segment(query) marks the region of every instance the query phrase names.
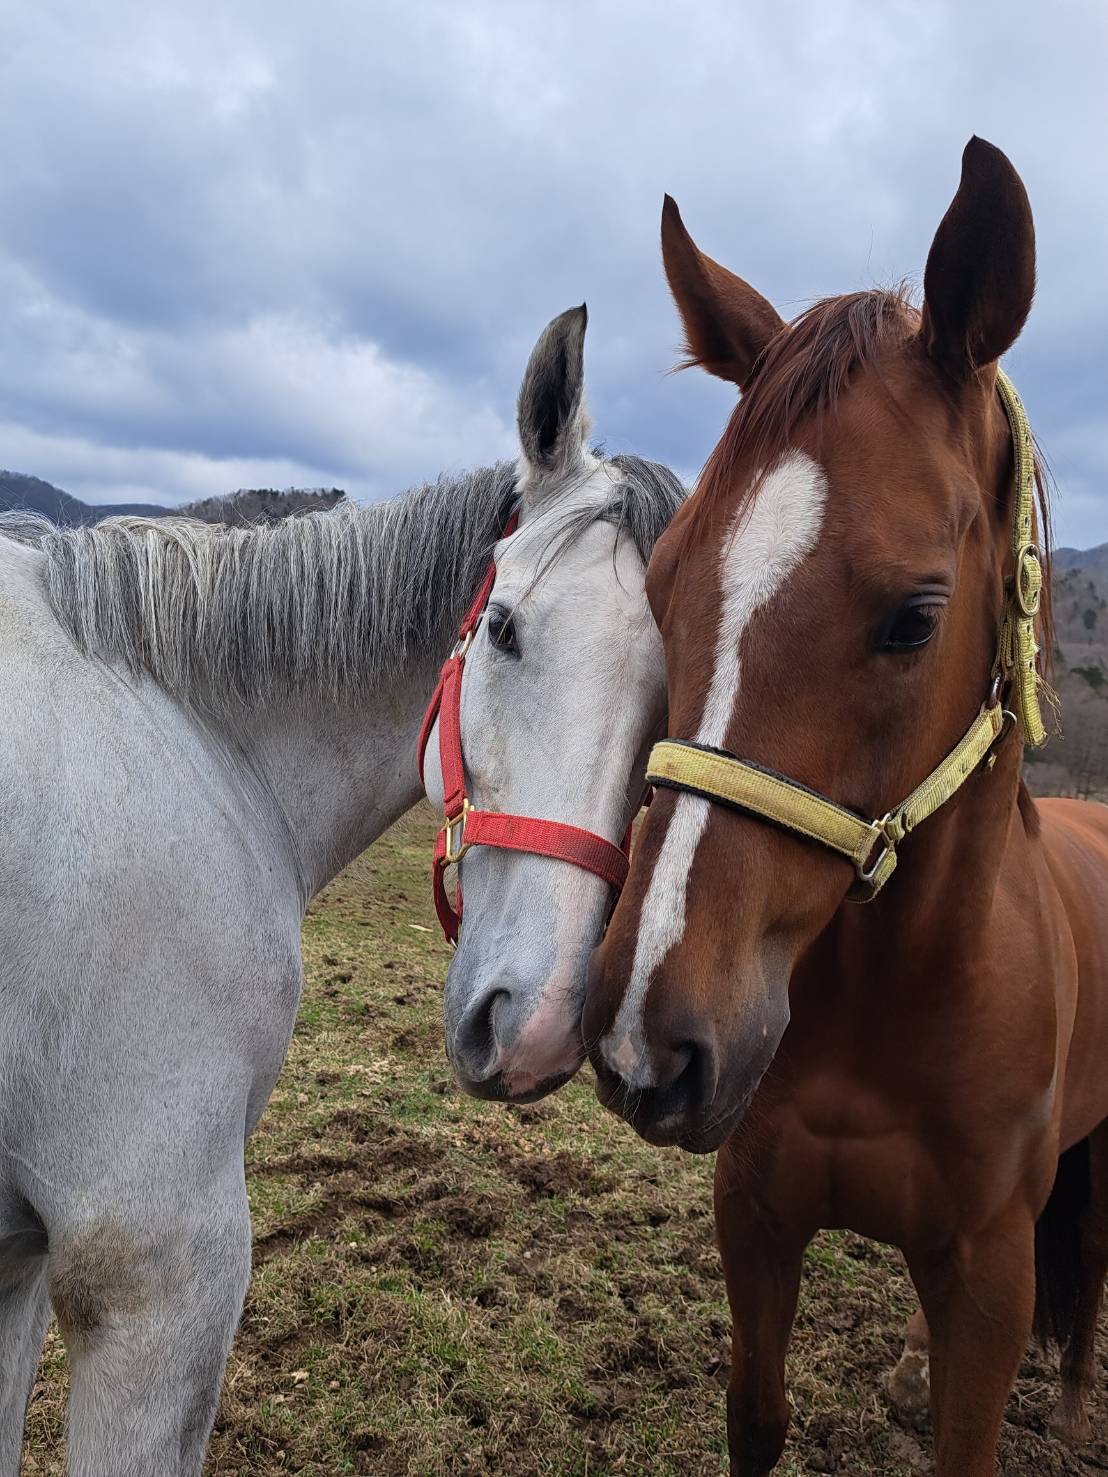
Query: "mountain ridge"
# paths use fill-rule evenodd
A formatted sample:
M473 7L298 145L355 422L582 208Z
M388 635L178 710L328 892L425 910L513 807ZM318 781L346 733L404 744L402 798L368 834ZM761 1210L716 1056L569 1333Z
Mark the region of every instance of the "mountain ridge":
M1108 577L1108 542L1084 550L1063 546L1052 551L1052 563L1055 571L1065 571L1082 570L1100 578Z
M109 504L89 504L42 479L29 474L0 470L0 511L25 511L39 514L64 527L89 527L111 516L134 516L157 517L172 515L192 517L203 521L244 526L257 522L269 522L308 510L329 508L346 499L346 493L339 489L240 489L221 496L202 498L181 506L168 506L140 502Z
M56 523L67 526L89 526L108 516L127 514L146 516L160 516L171 510L155 504L133 503L102 505L89 504L42 479L29 474L0 470L0 511L18 510L39 513Z

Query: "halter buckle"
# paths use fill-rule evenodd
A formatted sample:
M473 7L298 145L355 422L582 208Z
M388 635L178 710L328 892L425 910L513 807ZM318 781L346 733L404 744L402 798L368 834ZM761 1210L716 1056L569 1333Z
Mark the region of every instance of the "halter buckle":
M1042 561L1040 551L1035 543L1030 541L1020 546L1017 552L1013 596L1016 605L1023 617L1031 619L1038 615L1041 602L1042 572Z
M447 817L441 829L445 839L444 846L444 860L447 865L454 865L458 863L469 848L469 843L465 839L465 825L471 806L468 799L463 799L461 811L452 817Z
M451 658L464 659L468 652L474 639L476 627L472 627L458 638L450 654Z
M886 878L877 879L888 856L893 855L895 864L896 842L888 831L893 817L891 812L880 819L870 823L869 829L873 838L873 843L863 862L855 862L856 880L849 894L854 901L868 901L875 897Z

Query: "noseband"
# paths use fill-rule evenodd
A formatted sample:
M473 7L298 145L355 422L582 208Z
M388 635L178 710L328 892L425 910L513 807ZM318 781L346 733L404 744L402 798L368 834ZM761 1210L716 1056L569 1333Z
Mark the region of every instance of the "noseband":
M765 820L834 851L852 862L857 877L849 895L856 902L875 898L896 867L898 843L951 798L977 769L991 764L998 745L1011 727L1020 726L1026 743L1037 748L1047 737L1040 710L1035 619L1039 611L1043 578L1040 553L1034 541L1034 448L1028 419L1014 386L1003 371L997 370L997 388L1009 422L1014 446L1015 511L1012 529L1013 576L1008 590L988 697L965 736L903 803L872 821L785 776L722 751L682 740L664 740L653 747L647 767L647 783L689 793Z
M423 783L426 750L436 718L439 722L439 747L444 796L444 823L436 837L433 862L433 886L436 911L446 937L456 944L461 921L462 901L460 879L456 889L456 904L452 905L444 882L447 868L458 863L471 847L480 845L543 856L573 864L599 877L618 892L627 878L630 826L621 848L599 835L577 827L548 820L476 809L467 796L461 736L460 702L465 661L491 594L497 570L492 562L459 629L458 640L443 667L422 723L418 743L418 770ZM516 531L517 517L513 515L503 530L505 538Z

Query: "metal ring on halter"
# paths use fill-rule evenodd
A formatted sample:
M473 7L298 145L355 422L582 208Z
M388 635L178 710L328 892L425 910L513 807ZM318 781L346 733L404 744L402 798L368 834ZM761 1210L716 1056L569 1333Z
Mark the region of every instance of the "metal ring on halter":
M891 813L885 815L882 819L872 822L870 827L874 838L874 845L863 863L855 863L856 881L864 886L871 886L881 865L889 853L896 850L896 844L889 835L887 828L891 820Z
M1002 725L995 739L981 762L982 767L986 770L991 770L995 764L999 751L1007 737L1018 725L1018 717L1011 709L1002 708Z
M469 843L465 841L465 824L469 813L472 808L468 799L463 799L462 810L453 817L447 817L441 829L445 837L444 848L445 861L449 865L457 864L469 848ZM455 842L455 832L459 836Z

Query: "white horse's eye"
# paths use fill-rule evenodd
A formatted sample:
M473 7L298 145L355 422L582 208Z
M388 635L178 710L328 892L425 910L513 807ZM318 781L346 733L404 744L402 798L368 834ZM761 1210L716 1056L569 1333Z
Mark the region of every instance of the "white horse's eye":
M515 656L520 655L514 621L510 613L502 607L492 606L488 610L487 627L490 641L500 651Z

